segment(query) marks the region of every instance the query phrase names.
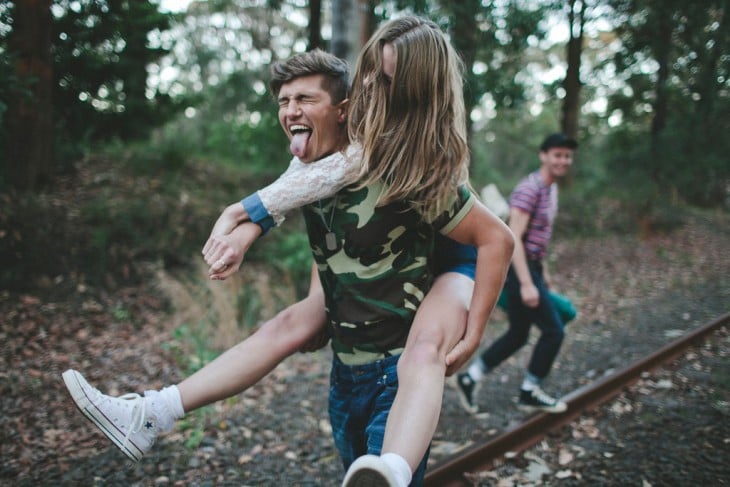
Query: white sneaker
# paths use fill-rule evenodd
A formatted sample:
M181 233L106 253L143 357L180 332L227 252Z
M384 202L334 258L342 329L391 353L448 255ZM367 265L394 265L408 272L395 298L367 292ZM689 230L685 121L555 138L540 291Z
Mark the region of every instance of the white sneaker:
M65 384L79 410L101 430L127 457L136 463L148 451L154 443L159 431L156 419L151 411L146 411L145 399L137 394L126 394L118 398L103 394L88 384L81 374L74 370L67 370L62 375Z
M397 480L388 466L379 456L373 455L365 455L358 458L352 463L347 472L343 482L342 487L398 487Z

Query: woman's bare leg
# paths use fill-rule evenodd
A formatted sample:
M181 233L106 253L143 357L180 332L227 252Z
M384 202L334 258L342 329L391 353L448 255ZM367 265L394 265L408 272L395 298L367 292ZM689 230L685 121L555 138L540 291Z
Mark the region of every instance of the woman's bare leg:
M201 369L177 385L182 401L186 413L201 407L240 393L260 380L286 358L296 352L323 330L326 318L323 295L315 293L285 309L263 325L253 334L221 355Z
M396 453L405 459L414 472L418 466L431 441L437 425L442 404L446 367L446 355L463 336L474 284L473 280L461 274L448 272L438 276L433 286L418 309L403 352L398 364L398 390L387 420L382 453Z

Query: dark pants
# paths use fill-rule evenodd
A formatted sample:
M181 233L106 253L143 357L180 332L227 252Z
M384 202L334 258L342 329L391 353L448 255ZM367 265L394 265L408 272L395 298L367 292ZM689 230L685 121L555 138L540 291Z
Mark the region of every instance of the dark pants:
M335 444L340 454L345 470L359 457L366 454L380 455L383 444L386 422L398 388L397 369L399 355L368 364L351 366L345 365L335 356L333 360L330 378L329 412ZM413 476L410 486L417 487L423 484L429 451L425 455Z
M536 344L527 370L531 374L543 380L548 374L559 351L564 337L564 325L549 295L543 276L542 264L538 261L528 261L528 265L532 279L539 292L539 304L537 308L531 308L524 305L521 298L520 289L520 282L511 266L505 283L505 289L508 298L507 309L509 324L509 329L490 346L480 357L489 369L493 369L527 343L531 324L536 324L540 330L541 334Z

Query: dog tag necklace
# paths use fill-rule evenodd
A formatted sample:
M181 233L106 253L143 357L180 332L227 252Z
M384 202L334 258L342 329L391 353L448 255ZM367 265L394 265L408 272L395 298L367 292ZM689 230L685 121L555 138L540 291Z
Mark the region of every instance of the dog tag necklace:
M321 200L318 200L318 203L320 211L320 217L327 231L325 235L325 244L327 249L331 251L336 250L338 246L337 241L335 234L332 230L332 225L337 203L338 198L336 196L332 205L332 210L330 214L330 221L328 226L324 216L324 212L321 204Z

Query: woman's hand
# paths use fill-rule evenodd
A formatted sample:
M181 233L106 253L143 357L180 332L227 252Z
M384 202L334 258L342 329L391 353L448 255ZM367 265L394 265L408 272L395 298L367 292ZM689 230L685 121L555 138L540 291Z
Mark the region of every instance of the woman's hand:
M256 239L261 235L262 231L260 226L251 222L244 222L233 229L229 234L219 235L211 235L203 250L204 259L209 266L209 277L214 280L223 280L238 271L244 258L245 254Z

